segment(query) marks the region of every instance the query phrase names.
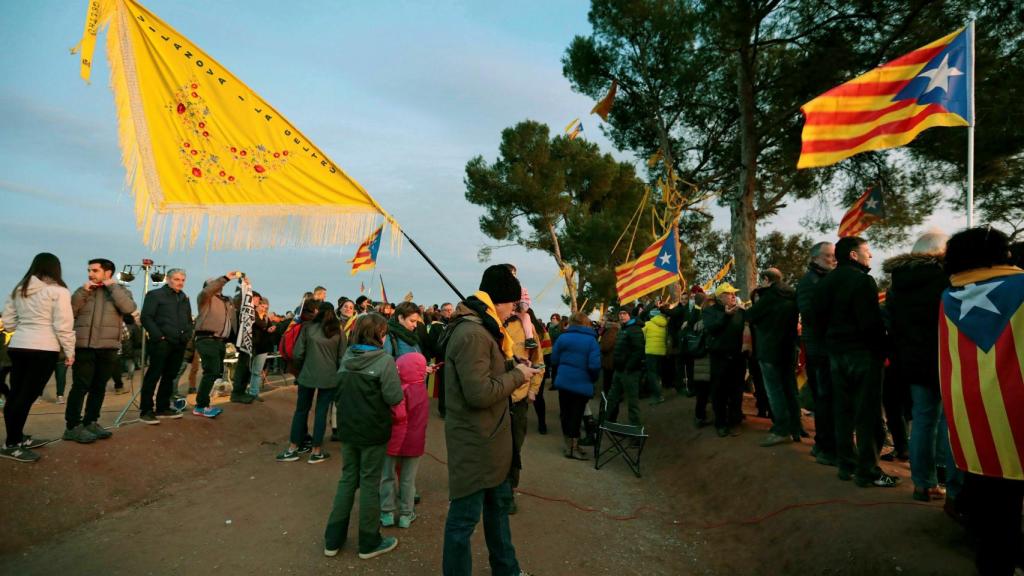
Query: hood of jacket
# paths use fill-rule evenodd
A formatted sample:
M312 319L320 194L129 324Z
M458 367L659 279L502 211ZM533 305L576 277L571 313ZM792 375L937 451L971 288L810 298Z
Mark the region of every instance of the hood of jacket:
M29 296L40 292L48 287L57 285L56 283L44 281L35 276L30 276L26 295ZM21 295L21 285L17 289L17 293Z
M366 371L376 364L388 361L391 357L384 352L383 348L377 347L370 347L363 345L352 345L346 351L345 357L342 362L343 367L349 371L360 372Z
M886 260L883 265L883 270L892 276L892 290L908 293L912 293L926 290L937 283L945 285L947 276L943 270L944 258L942 254L911 253L896 256Z
M596 330L592 327L576 325L570 325L562 334L569 333L575 333L584 334L592 337L596 337Z

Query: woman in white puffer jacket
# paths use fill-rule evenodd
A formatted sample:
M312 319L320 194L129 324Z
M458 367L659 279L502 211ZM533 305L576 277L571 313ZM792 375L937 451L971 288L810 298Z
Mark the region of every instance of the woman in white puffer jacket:
M75 355L75 342L74 321L69 292L62 278L60 261L54 254L40 253L34 258L28 271L12 292L4 307L2 319L6 329L15 332L7 348L12 364L10 394L4 406L4 414L7 436L4 444L0 451L0 456L22 462L34 462L40 457L30 449L44 444L23 434L23 429L32 405L42 392L54 371L59 352L64 351L66 365L72 366Z

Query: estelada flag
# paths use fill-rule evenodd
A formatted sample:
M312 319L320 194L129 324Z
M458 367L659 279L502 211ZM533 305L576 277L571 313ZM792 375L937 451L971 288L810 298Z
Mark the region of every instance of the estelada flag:
M800 107L805 119L798 168L828 166L861 152L902 146L910 142L921 132L931 127L944 126L948 127L973 125L972 39L970 27L957 31L830 90Z
M866 230L875 222L885 217L884 206L884 201L880 186L873 186L864 192L842 218L838 233L839 238L859 235Z
M591 114L596 114L600 116L602 120L607 121L608 116L613 105L617 90L617 81L613 80L610 88L606 96L597 103L591 111Z
M109 24L107 43L122 159L135 200L136 221L146 243L155 248L168 238L170 248L192 246L205 226L208 248L250 248L288 244L329 245L355 243L369 232L380 215L394 221L364 189L278 111L210 55L135 0L90 0L82 40L79 46L82 79L90 79L97 33ZM398 226L392 226L393 239L397 239Z
M948 424L951 447L957 467L975 474L1020 480L1024 480L1024 378L1024 271L1014 266L998 266L957 273L951 279L952 286L942 296L939 320L939 366L941 395Z
M644 250L637 259L615 267L616 287L621 305L629 303L649 293L678 281L678 257L676 247L676 230L674 226L669 232Z
M381 225L369 236L359 246L353 259L349 261L352 265L351 274L354 275L360 271L374 268L381 240L383 225ZM361 294L362 292L362 283L361 285Z
M583 130L583 126L579 118L576 118L566 126L564 131L570 140L574 140L581 135Z

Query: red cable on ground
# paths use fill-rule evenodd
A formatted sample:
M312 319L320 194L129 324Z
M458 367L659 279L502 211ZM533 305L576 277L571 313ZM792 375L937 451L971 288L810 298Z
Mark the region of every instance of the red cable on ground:
M740 526L755 525L792 510L840 504L861 508L892 505L926 507L940 510L935 506L919 502L903 501L886 501L856 502L840 498L800 503L789 504L763 515L745 519L730 520L714 523L692 523L676 521L666 522L672 525L684 528L709 530L734 525ZM598 508L581 505L567 498L554 497L546 496L517 488L516 492L548 502L563 503L585 513L599 513L606 518L616 521L625 521L636 520L640 518L640 512L651 507L645 505L637 508L627 515L615 515ZM425 454L443 466L448 463L426 450Z

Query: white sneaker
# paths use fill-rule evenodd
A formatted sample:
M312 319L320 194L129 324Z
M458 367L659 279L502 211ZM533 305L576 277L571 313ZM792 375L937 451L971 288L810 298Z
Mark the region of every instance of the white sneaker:
M56 404L60 405L65 404L64 396L58 395L60 396L57 396Z

